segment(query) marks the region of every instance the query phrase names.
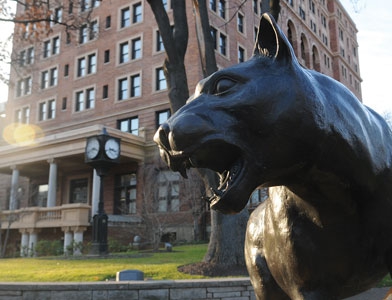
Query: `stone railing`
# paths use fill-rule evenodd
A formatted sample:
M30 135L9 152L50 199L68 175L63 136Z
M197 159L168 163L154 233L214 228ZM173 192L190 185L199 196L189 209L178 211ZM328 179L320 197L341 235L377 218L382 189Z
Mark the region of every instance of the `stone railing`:
M150 281L105 282L81 283L0 283L0 300L44 299L52 300L65 299L114 300L125 299L145 300L150 299L169 300L199 300L203 299L220 300L255 300L253 289L248 278L230 278L228 279L184 280Z
M1 228L8 228L14 229L37 228L47 228L71 226L89 226L89 220L90 206L85 204L65 204L65 205L53 207L30 207L12 211L4 211L0 212L0 216Z

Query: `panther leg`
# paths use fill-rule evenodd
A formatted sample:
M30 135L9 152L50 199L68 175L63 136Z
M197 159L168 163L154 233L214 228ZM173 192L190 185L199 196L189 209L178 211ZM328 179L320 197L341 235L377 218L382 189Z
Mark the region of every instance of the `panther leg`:
M263 251L263 237L264 209L265 203L263 203L252 213L249 219L247 229L245 243L245 258L248 271L255 294L257 300L290 300L286 293L278 286L268 267Z
M268 268L267 263L264 257L260 255L256 255L253 259L254 264L250 266L247 264L250 277L254 289L255 295L257 300L272 300L270 299L279 300L290 300L286 293L280 288L273 277Z

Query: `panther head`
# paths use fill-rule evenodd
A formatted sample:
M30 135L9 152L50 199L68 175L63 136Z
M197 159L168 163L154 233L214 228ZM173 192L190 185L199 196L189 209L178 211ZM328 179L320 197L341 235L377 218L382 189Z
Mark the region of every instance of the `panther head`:
M289 42L270 15L264 14L261 19L253 57L248 61L217 72L198 83L194 94L185 105L160 127L154 136L154 140L159 146L161 156L172 170L180 172L186 178L186 170L190 168L208 168L218 173L220 180L219 188L213 189L213 195L209 201L212 209L217 209L224 213L237 213L245 207L252 192L259 186L268 186L280 183L285 175L302 166L301 156L306 155L303 144L294 141L300 134L287 134L303 126L304 118L291 113L295 109L297 84L292 70L299 66Z

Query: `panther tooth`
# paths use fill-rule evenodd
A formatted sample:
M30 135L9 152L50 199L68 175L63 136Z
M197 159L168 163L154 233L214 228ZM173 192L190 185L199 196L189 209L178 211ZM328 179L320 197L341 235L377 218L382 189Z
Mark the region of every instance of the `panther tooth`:
M181 175L183 178L188 179L186 168L184 167L185 168L180 168L178 171Z
M219 190L214 188L210 188L210 189L213 193L215 196L221 197L223 194L223 192Z

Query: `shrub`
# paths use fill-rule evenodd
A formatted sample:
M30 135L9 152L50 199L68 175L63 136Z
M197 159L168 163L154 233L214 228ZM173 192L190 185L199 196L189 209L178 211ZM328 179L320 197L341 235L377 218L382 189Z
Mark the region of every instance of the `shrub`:
M35 251L37 256L55 256L62 255L63 253L63 247L61 241L56 240L52 241L44 240L39 240L35 246Z
M117 240L113 239L109 239L108 242L108 247L109 253L113 253L126 252L129 250L129 246L121 243Z

